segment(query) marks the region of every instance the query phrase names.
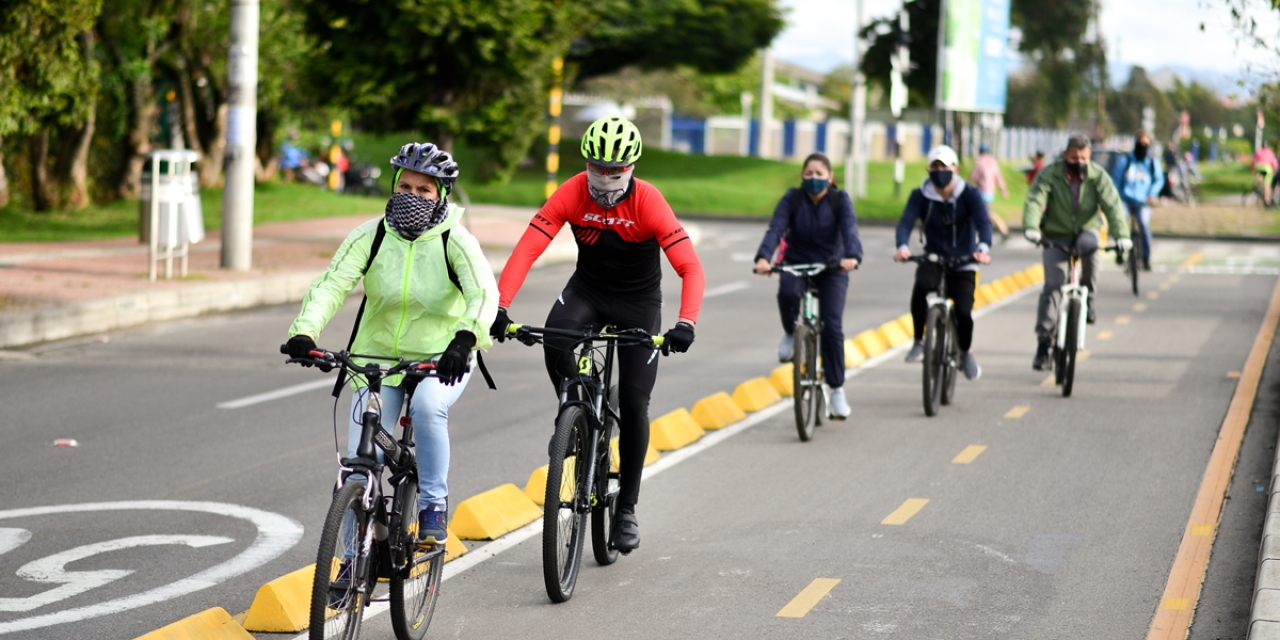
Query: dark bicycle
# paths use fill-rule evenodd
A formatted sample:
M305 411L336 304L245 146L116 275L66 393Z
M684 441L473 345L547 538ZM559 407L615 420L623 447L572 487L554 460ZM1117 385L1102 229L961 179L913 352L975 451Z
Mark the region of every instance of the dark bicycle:
M417 544L418 514L418 480L411 419L407 412L417 383L436 374L434 363L316 349L305 358L290 358L288 362L315 366L326 372L338 367L367 383L363 426L355 458L340 458L340 469L332 501L322 528L311 597L309 637L313 640L358 639L364 611L373 596L379 578L389 579L389 601L394 633L399 640L420 640L427 632L437 602L445 555L445 544L424 547ZM381 426L381 389L384 378L404 373L405 398L403 404L405 414L398 420L403 430L398 440ZM391 496L383 494L383 473L388 471ZM384 452L384 462L378 462L377 450ZM363 365L355 360L372 361Z
M590 330L576 331L513 324L506 331L516 339L529 346L541 343L546 335L572 339L570 349L576 351L577 374L562 380L556 428L550 443L544 507L542 560L545 587L551 600L557 603L568 601L572 597L581 565L586 517L590 512L592 546L595 559L600 566L615 563L619 552L612 538L613 526L617 513L620 476L613 466L611 442L619 427L618 389L612 382L617 346L642 345L660 349L664 340L639 329L616 330L608 325L599 333Z
M1130 277L1132 293L1135 297L1140 295L1139 286L1139 272L1145 262L1149 262L1150 256L1143 255L1143 248L1138 221L1134 215L1130 214L1129 218L1130 236L1133 240L1133 246L1127 253L1127 257L1122 253L1117 253L1117 262L1123 263L1126 274Z
M941 271L937 288L927 295L928 310L925 323L923 347L923 402L926 415L931 417L936 415L940 406L949 405L954 397L954 391L960 365L960 360L954 304L948 294L946 286L948 272L975 261L972 256L948 258L932 253L910 256L909 261L937 265Z
M832 263L782 264L772 266L771 273L786 273L800 279L803 293L793 335L792 369L793 381L793 407L798 435L801 441L807 442L812 439L815 427L822 424L823 414L827 405L826 389L822 382L823 378L822 364L819 358L822 329L815 278L826 271L839 269L839 262Z

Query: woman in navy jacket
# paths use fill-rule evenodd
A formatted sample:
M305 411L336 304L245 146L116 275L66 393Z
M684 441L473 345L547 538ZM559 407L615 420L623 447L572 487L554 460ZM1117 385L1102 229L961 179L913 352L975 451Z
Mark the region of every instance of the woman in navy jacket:
M856 268L863 256L853 204L849 195L834 185L830 160L823 153L814 153L806 158L802 171L802 189L790 188L777 205L768 230L756 254L756 272L762 275L770 274L772 259L782 240L786 241L785 249L778 257L779 262L790 264L839 262L839 270L824 272L816 277L822 325L821 355L825 363L844 363L844 342L842 318L848 284L848 272ZM799 278L783 273L777 298L785 334L778 350L779 361L790 361L792 354L793 336L802 292ZM827 366L824 371L826 382L831 390L831 415L837 419L846 419L851 412L842 388L844 381L844 366Z
M977 189L966 184L956 173L958 158L950 147L944 145L933 148L928 155L929 177L911 193L896 230L896 261L904 262L910 259L909 236L918 219L923 222L924 251L948 258L973 257L974 262L946 270L934 263L918 264L911 302L915 341L906 358L907 363L923 360L923 334L927 308L926 296L937 288L940 278L947 277L947 292L953 300L963 372L971 381L981 376L981 370L971 352L973 328L972 310L978 264L988 264L992 230L985 203Z

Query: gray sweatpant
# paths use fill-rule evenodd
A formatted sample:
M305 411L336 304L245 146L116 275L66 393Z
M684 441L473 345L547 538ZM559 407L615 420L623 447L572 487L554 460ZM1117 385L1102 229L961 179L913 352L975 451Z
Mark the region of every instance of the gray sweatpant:
M1059 304L1061 296L1060 287L1066 282L1069 254L1056 246L1044 247L1042 258L1045 276L1043 290L1040 294L1035 332L1040 341L1051 340L1055 335ZM1074 245L1079 253L1083 254L1081 279L1081 283L1087 287L1091 297L1096 288L1096 279L1101 257L1097 251L1100 245L1100 236L1097 230L1085 230L1075 240Z

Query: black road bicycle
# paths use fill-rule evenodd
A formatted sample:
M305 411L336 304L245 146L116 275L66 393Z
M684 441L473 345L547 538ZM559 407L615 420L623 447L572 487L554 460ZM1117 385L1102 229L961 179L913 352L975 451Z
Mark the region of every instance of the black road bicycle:
M418 478L411 419L407 411L418 382L436 374L434 363L338 352L316 349L305 358L290 358L287 362L314 365L326 372L338 366L354 377L359 376L367 383L363 426L355 458L340 458L340 469L333 498L322 528L311 599L309 636L311 640L357 640L365 609L373 598L379 577L389 579L389 601L394 633L399 640L420 640L427 632L437 602L445 555L445 544L423 547L417 545L418 515ZM403 430L398 440L381 426L381 389L384 378L404 373L404 415L398 420ZM383 486L385 471L391 495L384 495ZM378 462L377 450L384 452L384 462ZM359 364L356 358L373 362Z
M608 325L599 333L590 330L576 331L513 324L506 331L529 347L542 342L546 335L573 339L569 350L576 352L577 374L562 380L556 427L550 443L544 507L542 563L546 591L553 602L564 603L572 597L581 565L588 512L591 519L591 539L595 559L600 566L615 563L619 552L612 539L614 522L617 514L620 475L614 468L611 440L619 431L618 389L612 382L617 347L633 345L652 346L657 351L663 344L662 336L652 336L640 329L617 330Z
M793 406L798 436L803 443L811 440L816 426L820 426L828 403L820 358L820 348L822 329L815 278L826 271L839 269L839 261L834 263L780 264L772 267L771 273L786 273L800 279L803 293L793 335L792 371L793 379Z
M937 254L930 253L910 257L909 261L937 265L941 272L937 288L927 295L928 310L924 330L923 350L924 354L922 379L923 403L926 415L931 417L936 415L940 406L949 405L953 398L960 365L956 322L953 302L948 295L946 284L948 272L975 261L973 257L946 258Z

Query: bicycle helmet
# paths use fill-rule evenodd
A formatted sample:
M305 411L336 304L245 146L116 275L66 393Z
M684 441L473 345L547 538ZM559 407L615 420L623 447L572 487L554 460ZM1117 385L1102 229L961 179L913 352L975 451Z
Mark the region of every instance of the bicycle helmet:
M450 153L440 149L434 143L410 143L403 145L397 154L390 161L391 166L399 169L406 169L426 175L435 179L441 186L445 193L451 192L459 173L459 166Z
M594 121L588 128L582 138L581 149L582 156L591 164L612 168L625 167L633 164L640 158L642 151L641 135L637 127L630 121L620 116L608 116Z

